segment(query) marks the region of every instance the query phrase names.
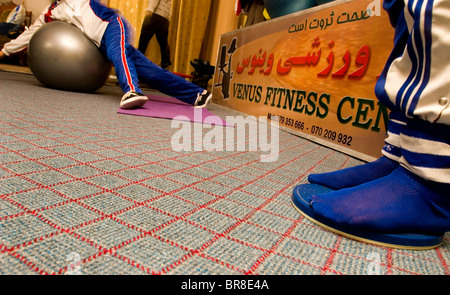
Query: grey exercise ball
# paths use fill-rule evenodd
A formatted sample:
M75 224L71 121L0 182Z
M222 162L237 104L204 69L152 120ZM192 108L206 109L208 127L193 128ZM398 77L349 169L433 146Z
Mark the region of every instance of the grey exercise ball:
M28 63L32 72L41 83L48 87L63 90L79 92L93 92L102 87L108 78L111 68L111 64L96 45L89 39L84 34L80 29L66 22L60 21L54 21L46 24L36 31L29 42L28 51Z

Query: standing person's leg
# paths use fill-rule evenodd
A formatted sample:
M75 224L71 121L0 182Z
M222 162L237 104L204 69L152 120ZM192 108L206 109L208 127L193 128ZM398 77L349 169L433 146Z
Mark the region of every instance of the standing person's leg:
M171 65L170 51L168 42L169 28L169 21L163 17L159 17L162 19L160 20L161 24L156 33L156 37L158 41L160 47L161 57L161 67L164 69Z
M139 41L139 45L138 47L139 51L145 54L146 51L149 43L152 38L157 30L159 25L160 25L157 21L157 19L154 14L150 15L145 16L142 24L140 37Z
M127 21L120 17L118 17L111 21L108 26L103 37L100 49L105 53L108 58L113 64L120 86L125 93L120 103L120 108L130 108L142 106L149 99L143 95L139 85L138 74L137 74L134 62L134 55L137 50L130 44L131 35Z

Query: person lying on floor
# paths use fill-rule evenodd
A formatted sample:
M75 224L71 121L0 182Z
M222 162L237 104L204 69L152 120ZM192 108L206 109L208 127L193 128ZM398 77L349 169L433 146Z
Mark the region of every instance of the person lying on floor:
M5 44L0 54L0 59L23 50L27 47L32 36L43 24L56 20L65 21L78 27L88 38L94 42L113 64L120 85L124 93L120 103L120 108L126 109L139 107L145 104L148 100L139 87L139 79L153 87L157 90L199 108L204 108L212 98L212 94L200 87L169 71L165 70L151 62L145 55L131 45L132 30L126 19L114 10L104 5L98 0L58 0L49 5L31 27L15 39Z
M384 0L383 7L389 14L390 21L395 29L394 47L375 88L377 98L391 110L388 125L388 137L382 150L382 157L371 163L328 173L308 175L309 182L317 184L333 189L333 191L313 196L309 199L310 206L316 215L348 228L385 233L421 233L435 235L443 235L450 230L450 57L450 0Z

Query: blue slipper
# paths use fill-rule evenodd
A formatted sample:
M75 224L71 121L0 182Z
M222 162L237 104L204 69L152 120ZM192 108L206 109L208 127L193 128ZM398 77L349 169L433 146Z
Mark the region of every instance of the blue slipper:
M444 238L443 234L439 236L413 233L388 233L370 232L347 227L336 223L315 214L310 206L308 201L311 196L325 193L333 191L332 189L316 184L303 184L294 188L292 199L292 202L295 208L305 217L316 224L330 231L349 238L359 241L374 244L381 246L400 249L423 250L431 249L437 247L442 244Z

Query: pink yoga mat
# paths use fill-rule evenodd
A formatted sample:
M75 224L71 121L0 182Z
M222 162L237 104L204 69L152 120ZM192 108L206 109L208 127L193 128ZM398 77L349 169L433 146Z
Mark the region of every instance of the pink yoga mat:
M206 108L196 109L191 105L180 101L172 97L157 95L146 95L150 99L146 104L139 108L133 109L120 109L116 111L120 114L151 117L194 122L214 125L229 126L233 126L227 123L226 121L210 112Z

